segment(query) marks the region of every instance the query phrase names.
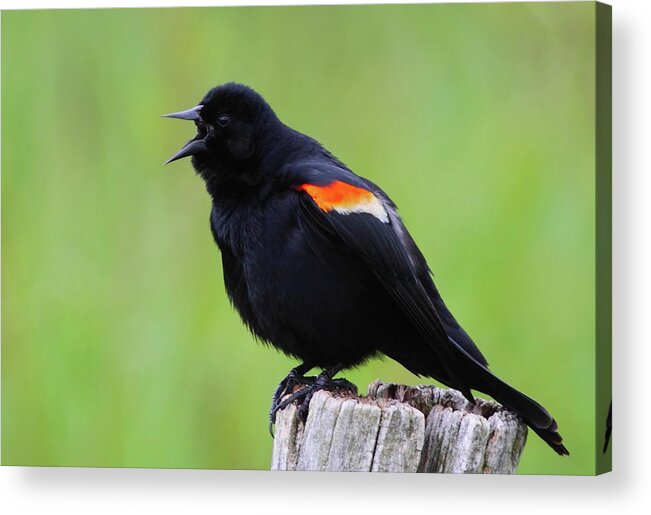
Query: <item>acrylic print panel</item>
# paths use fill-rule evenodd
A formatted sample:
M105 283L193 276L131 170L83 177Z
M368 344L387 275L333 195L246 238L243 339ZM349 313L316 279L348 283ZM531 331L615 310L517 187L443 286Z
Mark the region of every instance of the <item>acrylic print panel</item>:
M251 256L269 253L254 268L264 280L247 275L248 287L266 301L244 314L254 329L278 345L314 346L318 365L345 357L352 365L354 349L380 347L395 359L374 357L340 373L364 392L375 379L398 384L445 386L428 375L485 399L492 394L521 408L524 404L490 385L480 357L463 355L458 347L475 352L436 299L423 272L417 286L406 278L421 265L399 230L393 208L372 185L355 178L345 167L377 184L391 198L433 272L447 306L487 358L493 373L542 404L554 417L570 455L561 457L530 429L517 469L520 474L593 474L609 470L611 449L602 454L610 390L610 105L609 101L610 9L592 2L34 11L3 12L2 19L2 344L2 460L5 465L270 469L274 442L268 432L269 400L277 384L299 361L255 340L230 303L223 280L245 261L241 253L226 264L213 240L208 223L212 200L188 159L161 166L190 137L211 138L196 163L208 163L201 173L226 187L212 191L218 208L213 220L217 235L232 234ZM345 412L337 397L317 392L310 406L313 425L341 424L331 452L301 457L315 468L341 470L362 457L368 469L400 460L413 467L426 446L448 439L451 453L463 454L453 419L426 437L428 406L388 403L392 415L368 400ZM231 81L248 85L261 94L285 124L316 139L342 161L310 151L316 172L295 165L291 183L274 165L260 170L261 136L247 102L204 102L211 107L186 113L198 123L161 119L160 114L195 107L210 88ZM447 407L432 408L443 417L465 417L468 438L482 449L472 471L486 471L514 449L496 441L509 431L465 414L466 400L447 392ZM238 183L237 203L273 176L285 189L273 196L279 215L268 215L266 199L255 204L266 231L256 233L257 247L243 238L256 224L228 225L223 206L230 187ZM312 218L302 220L303 231L332 231L327 237L311 235L312 248L297 246L291 223L299 202ZM304 426L284 414L285 427L276 426L276 446L287 428ZM278 254L297 247L303 258L278 262ZM397 447L415 441L408 454ZM402 433L389 433L391 419Z

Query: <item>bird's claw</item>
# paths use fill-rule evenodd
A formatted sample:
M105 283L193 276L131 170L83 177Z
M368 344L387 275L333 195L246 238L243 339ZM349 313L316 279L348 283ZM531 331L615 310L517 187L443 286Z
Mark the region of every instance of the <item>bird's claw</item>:
M292 394L295 387L299 385L308 385L313 383L317 378L313 376L306 377L301 375L296 369L292 369L289 373L278 385L273 395L271 407L269 414L269 431L272 437L274 436L273 431L273 426L275 423L276 414L283 398L288 394Z
M324 375L320 375L315 378L311 377L302 379L311 379L311 381L297 384L304 384L305 386L272 406L270 414L270 431L273 437L272 427L275 422L277 412L283 409L296 401L301 400L298 408L297 413L301 420L305 423L309 410L309 405L314 394L320 390L347 390L354 394L357 394L357 386L345 379L332 379ZM286 388L285 392L292 391ZM284 397L284 393L280 398Z

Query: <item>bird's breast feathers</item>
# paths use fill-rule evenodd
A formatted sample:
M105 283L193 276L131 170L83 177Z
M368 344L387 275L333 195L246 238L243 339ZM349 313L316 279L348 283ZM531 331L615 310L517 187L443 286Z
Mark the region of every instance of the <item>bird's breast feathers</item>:
M384 223L389 223L389 216L382 202L377 196L367 189L355 186L338 180L335 180L326 185L317 185L306 183L300 185L295 189L307 193L321 210L328 212L334 211L345 215L353 213L365 213L370 214L379 220Z

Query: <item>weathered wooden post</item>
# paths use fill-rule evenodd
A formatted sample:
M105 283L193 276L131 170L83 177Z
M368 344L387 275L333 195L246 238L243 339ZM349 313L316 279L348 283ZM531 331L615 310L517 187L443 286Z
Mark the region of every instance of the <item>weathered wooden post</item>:
M430 386L412 387L376 381L370 385L367 397L353 396L347 392L320 391L312 399L306 424L297 417L296 408L293 404L278 413L272 457L272 470L478 473L513 474L526 441L527 427L519 417L494 402L481 399L473 406L458 391Z

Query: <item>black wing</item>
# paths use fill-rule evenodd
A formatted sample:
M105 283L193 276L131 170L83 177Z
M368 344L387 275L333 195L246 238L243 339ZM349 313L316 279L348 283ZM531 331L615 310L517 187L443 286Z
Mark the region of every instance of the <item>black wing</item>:
M375 275L417 328L426 341L431 342L432 349L450 377L454 387L458 389L473 403L474 399L469 389L457 374L458 351L450 340L437 313L418 278L406 252L390 223L383 223L372 215L364 213L345 215L334 212L324 213L309 196L305 195L300 202L301 209L305 219L312 230L319 231L339 238L349 247L355 250L369 265Z

